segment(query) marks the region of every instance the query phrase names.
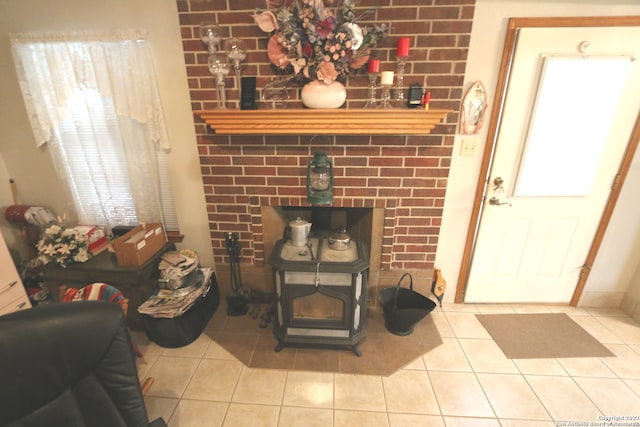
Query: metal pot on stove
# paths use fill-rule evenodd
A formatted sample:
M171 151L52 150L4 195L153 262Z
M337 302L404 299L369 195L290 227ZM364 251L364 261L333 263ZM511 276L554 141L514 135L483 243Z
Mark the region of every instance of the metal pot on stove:
M344 250L348 249L351 241L351 238L347 232L345 226L339 226L335 231L331 233L328 239L328 245L330 249L339 250Z
M307 246L308 242L308 238L311 227L312 224L299 217L294 220L289 222L290 231L290 241L292 245L297 246Z

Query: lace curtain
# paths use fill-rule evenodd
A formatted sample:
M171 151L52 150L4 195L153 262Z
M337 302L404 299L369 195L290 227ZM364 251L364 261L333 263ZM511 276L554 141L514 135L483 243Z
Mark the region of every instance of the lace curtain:
M37 146L48 143L56 168L68 183L80 222L103 225L111 229L112 225L162 221L161 194L158 175L157 156L170 149L154 71L150 48L144 39L145 33L134 31L119 31L110 33L71 33L11 35L12 52L27 111Z

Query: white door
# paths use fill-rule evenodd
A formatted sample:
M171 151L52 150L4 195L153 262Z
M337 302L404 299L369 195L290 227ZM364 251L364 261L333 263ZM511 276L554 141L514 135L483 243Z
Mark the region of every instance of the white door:
M520 30L492 166L465 294L464 302L534 302L569 303L574 291L640 108L640 60L635 61L635 55L640 55L640 27L524 28Z

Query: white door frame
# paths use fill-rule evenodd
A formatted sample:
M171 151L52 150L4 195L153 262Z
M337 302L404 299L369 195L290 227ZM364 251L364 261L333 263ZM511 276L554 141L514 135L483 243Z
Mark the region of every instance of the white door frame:
M481 216L487 194L494 155L497 147L498 136L515 52L518 33L521 28L534 27L605 27L640 26L640 16L625 16L621 17L567 17L545 18L509 18L491 116L488 126L487 142L485 146L470 220L456 289L455 302L460 303L464 302L476 241L482 217ZM583 267L570 302L570 306L576 306L587 282L590 269L594 262L633 158L640 141L640 114L635 123L617 174L616 179L600 220Z

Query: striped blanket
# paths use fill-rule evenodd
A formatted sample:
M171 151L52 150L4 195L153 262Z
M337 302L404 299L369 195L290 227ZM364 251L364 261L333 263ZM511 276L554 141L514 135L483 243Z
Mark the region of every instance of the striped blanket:
M79 289L73 288L67 289L64 297L63 302L88 300L105 301L118 303L125 298L122 293L116 288L106 283L93 283Z

